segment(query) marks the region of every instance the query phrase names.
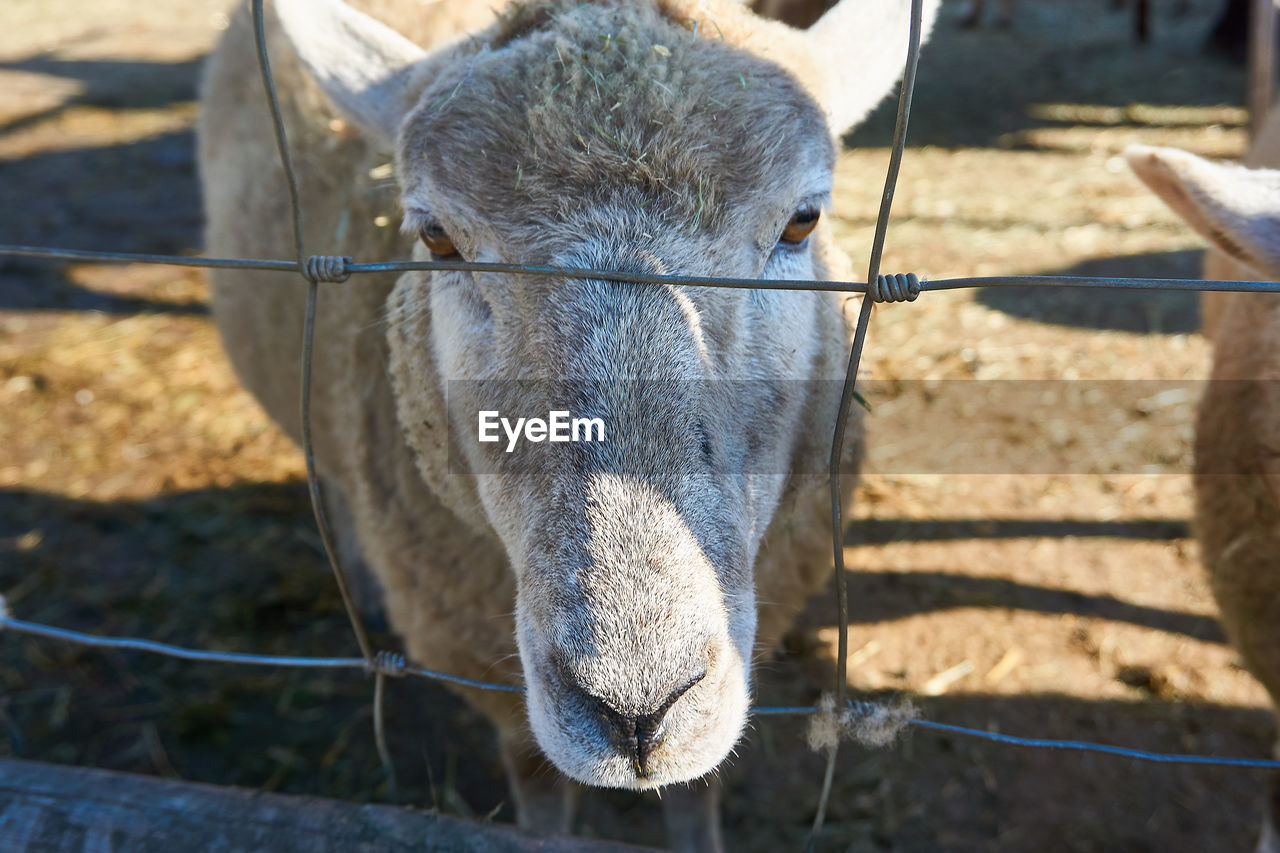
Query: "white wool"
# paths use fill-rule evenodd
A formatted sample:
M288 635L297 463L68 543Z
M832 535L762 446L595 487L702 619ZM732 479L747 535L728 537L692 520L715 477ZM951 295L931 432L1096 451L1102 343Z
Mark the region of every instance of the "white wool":
M835 699L831 694L824 694L818 704L818 710L811 719L807 738L810 749L819 751L832 749L840 739L851 739L864 746L877 748L891 745L917 714L915 705L905 698L886 703L858 702L845 707L837 713Z

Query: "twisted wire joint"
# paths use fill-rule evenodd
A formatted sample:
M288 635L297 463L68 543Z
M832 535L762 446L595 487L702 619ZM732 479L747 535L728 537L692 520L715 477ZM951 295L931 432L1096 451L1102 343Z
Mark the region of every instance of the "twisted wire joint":
M387 651L379 651L374 656L372 662L366 664L365 668L368 673L395 677L402 677L408 673L405 657L401 654Z
M311 255L307 260L304 267L303 274L309 281L338 283L346 281L350 275L349 265L353 262L353 258L346 256Z
M914 273L890 275L879 275L867 291L873 302L913 302L917 299L921 288L919 278Z

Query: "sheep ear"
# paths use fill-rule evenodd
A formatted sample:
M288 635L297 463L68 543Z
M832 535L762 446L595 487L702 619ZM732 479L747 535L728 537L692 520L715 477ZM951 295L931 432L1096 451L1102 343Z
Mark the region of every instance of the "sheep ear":
M337 0L275 0L274 7L283 33L306 69L347 118L386 150L393 149L401 120L416 101L410 69L428 55L424 50L385 25Z
M894 87L902 76L908 51L911 8L911 0L842 0L803 33L807 51L823 76L818 95L833 133L840 136L864 119ZM940 0L924 0L922 8L921 44L927 41L940 5Z
M1280 276L1280 171L1213 163L1178 149L1131 145L1124 152L1129 165L1139 178L1194 229L1235 259L1268 276Z

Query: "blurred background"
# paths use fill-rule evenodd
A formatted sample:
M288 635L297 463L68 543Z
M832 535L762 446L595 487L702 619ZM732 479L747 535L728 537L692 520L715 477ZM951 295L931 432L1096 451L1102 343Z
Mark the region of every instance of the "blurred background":
M17 617L82 630L226 650L321 655L357 654L311 520L300 455L234 381L209 318L200 270L0 259L0 589ZM1154 750L1266 757L1276 734L1265 696L1224 641L1189 532L1192 492L1185 476L1102 466L1063 474L969 475L876 470L875 459L901 436L877 429L874 409L867 424L873 452L847 534L852 621L848 680L856 691L920 693L923 714L940 721L1032 736L1090 739ZM1022 0L1003 27L995 2L972 28L969 2L947 2L921 63L911 127L882 269L943 277L1027 273L1198 277L1201 242L1130 175L1119 153L1131 142L1178 146L1214 158L1237 158L1245 147L1243 33L1219 28L1225 0L1152 3L1146 42L1135 42L1133 0ZM195 255L202 246L192 135L200 62L227 24L227 0L8 0L0 6L0 243ZM192 664L11 636L0 638L0 755L363 801L385 801L364 677ZM1254 842L1263 782L1259 773L1147 765L1101 756L1027 751L917 731L886 751L844 750L827 819L831 849L1243 850ZM928 294L913 306L877 309L863 366L869 377L890 381L979 379L1193 380L1208 375L1194 294L979 291ZM441 686L410 680L391 683L388 716L403 803L507 822L514 817L489 726ZM802 720L758 720L723 775L729 849L798 849L811 821L824 760L806 750ZM847 140L835 183L836 234L858 270L865 267L888 155L894 105L888 102ZM779 654L758 668L758 700L766 704L810 703L829 683L835 643L831 596L817 596ZM664 840L654 798L622 791L585 795L576 831L655 844ZM1195 397L1182 393L1134 409L1130 439L1155 444L1173 462L1188 459ZM1002 437L1013 445L1074 439L1011 417ZM914 440L946 442L920 419Z

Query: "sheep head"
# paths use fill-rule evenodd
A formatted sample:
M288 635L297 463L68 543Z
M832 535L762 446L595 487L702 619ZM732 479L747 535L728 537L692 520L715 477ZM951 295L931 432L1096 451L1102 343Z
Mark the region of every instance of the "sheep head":
M818 403L807 379L829 379L844 339L820 332L819 314L836 310L834 300L809 292L749 291L458 271L405 274L393 294L389 337L401 422L419 456L441 452L422 431L413 401L446 384L455 434L471 436L481 410L560 408L605 422L605 441L507 452L503 445L456 440L451 468L473 478L485 521L502 541L517 579L516 626L531 725L539 745L564 773L587 784L641 789L690 780L714 770L738 740L747 716L756 615L752 564L797 461L802 434ZM284 31L310 73L341 110L373 140L395 151L406 230L421 238L415 256L685 275L772 279L824 278L829 250L820 212L829 199L836 138L882 99L899 74L908 36L908 0L844 0L810 31L797 32L724 0L533 2L511 6L484 32L427 54L387 27L336 1L276 0ZM927 3L926 31L938 4Z

